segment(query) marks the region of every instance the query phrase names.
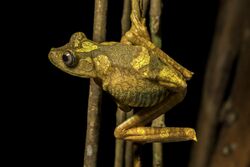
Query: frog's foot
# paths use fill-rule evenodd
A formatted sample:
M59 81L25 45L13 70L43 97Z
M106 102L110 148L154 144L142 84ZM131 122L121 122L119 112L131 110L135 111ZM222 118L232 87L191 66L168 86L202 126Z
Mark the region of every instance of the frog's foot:
M191 128L187 128L169 127L161 128L143 127L138 127L134 128L128 129L123 138L130 141L143 143L158 142L174 142L192 140L197 141L195 130Z
M145 38L145 39L150 41L150 36L147 30L147 28L145 24L146 20L145 18L139 18L139 16L134 12L132 12L130 18L131 18L132 26L130 30L130 32L131 32L143 38Z
M178 103L183 100L184 97L186 92L185 91L177 93L174 93L169 97L165 100L157 105L150 108L146 108L138 112L134 115L128 119L116 128L114 133L116 138L127 140L135 142L145 143L152 142L166 142L181 141L192 140L197 141L196 136L195 130L191 128L162 128L146 127L142 127L147 124L162 114L169 110Z

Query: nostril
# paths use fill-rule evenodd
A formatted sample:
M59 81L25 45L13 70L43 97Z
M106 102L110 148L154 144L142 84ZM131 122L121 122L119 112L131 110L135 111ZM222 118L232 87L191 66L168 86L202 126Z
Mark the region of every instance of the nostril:
M49 57L53 57L53 53L51 52L49 52Z
M54 51L55 49L56 48L51 48L50 52L51 51Z

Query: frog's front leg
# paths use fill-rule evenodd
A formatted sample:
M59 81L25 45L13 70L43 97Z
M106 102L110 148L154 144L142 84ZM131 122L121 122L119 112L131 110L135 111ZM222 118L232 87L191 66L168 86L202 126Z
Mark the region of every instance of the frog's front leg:
M137 39L133 37L139 36L145 39L146 40L150 41L150 36L146 26L146 22L145 18L142 18L141 15L139 7L139 0L132 0L132 9L130 17L131 21L131 27L129 31L125 33L121 40L121 43L128 44L136 45L140 45L141 44L133 40L133 39ZM131 41L131 37L133 38Z
M188 80L192 77L193 73L182 66L164 52L153 44L150 39L150 37L145 24L145 18L141 18L138 2L137 0L132 0L132 8L131 17L130 15L132 25L129 31L125 33L121 40L121 43L128 44L136 45L138 46L142 46L150 50L161 59L163 63L172 65L175 69L182 73L186 80Z
M170 127L162 128L146 127L142 127L145 125L149 123L156 118L162 114L163 114L169 110L181 101L182 101L186 93L186 91L182 92L180 92L171 94L167 99L157 105L150 108L147 108L143 109L124 122L116 128L114 133L116 138L123 139L135 142L145 143L152 142L166 142L181 141L192 140L197 141L196 136L194 129L190 128L184 128Z

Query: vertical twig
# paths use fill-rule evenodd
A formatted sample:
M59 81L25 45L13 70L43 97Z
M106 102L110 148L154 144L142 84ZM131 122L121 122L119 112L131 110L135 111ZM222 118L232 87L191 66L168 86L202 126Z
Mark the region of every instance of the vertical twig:
M124 0L123 7L123 12L121 21L122 35L123 35L129 30L130 26L130 21L131 5L131 0Z
M100 42L105 41L106 35L106 17L108 1L106 0L95 0L95 4L94 21L93 36L93 40L97 42Z
M133 165L133 142L129 141L126 142L125 153L125 167L132 167ZM131 112L126 113L126 119L130 118L133 114L133 111L129 111Z
M162 4L161 0L151 0L150 5L150 25L151 39L154 44L158 47L161 48L161 44L160 29L160 18L161 14Z
M98 146L99 133L100 123L101 105L102 91L100 87L95 83L93 79L90 80L89 96L88 107L87 126L86 141L85 146L84 163L84 167L96 167L97 158ZM106 18L107 4L107 0L95 0L94 24L93 33L93 40L99 42L103 41L105 40L106 28Z
M130 0L124 0L123 7L123 12L121 21L122 35L124 35L126 31L128 31L130 27L130 13L131 9ZM124 140L116 139L115 152L115 158L114 167L121 167L123 166L124 156L125 151L124 150L124 145L125 141ZM126 117L126 113L118 108L117 107L116 116L116 125L118 125L125 121ZM129 154L131 157L131 153L130 155L128 151L127 154ZM127 148L130 145L126 145ZM125 164L127 163L128 164L126 161Z
M123 166L124 156L124 140L118 139L116 139L115 150L115 158L114 167L121 167ZM126 113L120 109L118 108L117 107L116 116L116 124L117 126L123 122L125 121L126 117Z
M146 17L146 12L147 14L149 4L149 0L139 0L140 4L141 13L141 17L145 17L144 18Z
M141 167L142 166L141 161L141 145L139 144L133 144L133 150L134 154L133 157L134 155L133 162L133 167Z
M161 48L162 42L161 44L160 29L160 20L162 5L161 0L151 0L150 5L150 25L151 39L154 44L160 48ZM163 162L162 143L153 143L153 167L161 167L163 166ZM153 127L165 127L165 115L162 115L153 121L152 124Z
M147 9L149 4L149 0L132 0L132 11L136 13L138 16L139 17L145 17ZM142 146L143 145L141 145L137 143L132 143L134 149L133 150L133 154L131 154L135 156L133 157L134 167L141 167L141 151L140 151Z
M200 113L199 117L198 122L197 132L199 141L194 147L192 154L191 160L189 166L192 167L207 167L209 163L213 149L213 145L215 138L215 130L218 123L220 108L222 105L226 87L228 82L230 71L234 60L240 47L240 39L241 29L239 28L242 24L242 9L243 1L233 0L222 1L225 4L222 4L217 22L216 32L215 32L213 44L211 50L210 57L208 61L203 90L202 100Z
M162 143L153 143L153 167L163 167L163 150ZM165 116L164 114L162 115L153 121L152 126L155 127L166 127L165 124Z

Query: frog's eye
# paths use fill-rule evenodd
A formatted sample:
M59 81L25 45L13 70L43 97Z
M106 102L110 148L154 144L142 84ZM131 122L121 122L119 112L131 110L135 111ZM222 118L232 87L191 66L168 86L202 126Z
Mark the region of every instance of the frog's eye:
M77 58L70 52L69 51L65 52L62 56L62 59L65 65L69 67L75 67L77 63Z

